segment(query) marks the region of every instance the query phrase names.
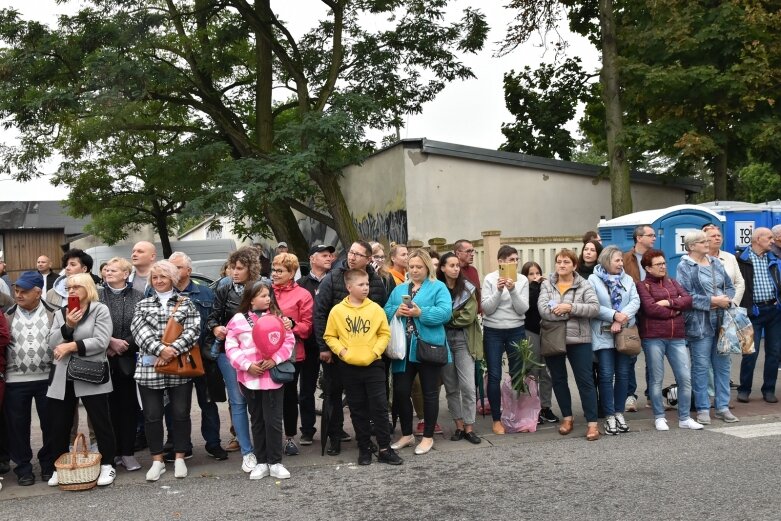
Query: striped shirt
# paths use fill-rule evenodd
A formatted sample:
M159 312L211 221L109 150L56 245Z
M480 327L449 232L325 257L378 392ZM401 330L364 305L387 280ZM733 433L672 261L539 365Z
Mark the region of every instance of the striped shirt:
M769 270L769 260L766 253L760 256L755 253L753 249L749 248L749 257L753 265L753 302L763 302L771 300L775 298L775 288Z
M134 339L139 348L137 364L134 378L138 384L153 389L162 389L176 386L186 383L190 379L156 373L154 366L142 366L144 355L159 356L164 348L161 339L171 312L176 304L176 298L169 299L165 308L156 294L137 303L130 327ZM181 303L174 316L175 320L184 326L184 330L180 337L170 345L180 354L188 352L196 345L200 331L200 314L188 297L180 296Z

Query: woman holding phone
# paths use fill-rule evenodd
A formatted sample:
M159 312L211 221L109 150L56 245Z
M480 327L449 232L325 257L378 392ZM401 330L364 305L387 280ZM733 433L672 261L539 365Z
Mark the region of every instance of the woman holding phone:
M52 452L56 457L68 451L71 431L78 399L82 401L95 432L101 457L101 468L97 484L103 486L113 483L116 473L114 468L115 442L109 406L109 395L113 390L106 354L112 332L112 322L109 309L98 300L97 288L88 272L67 276L68 306L56 313L49 334L48 343L53 355L53 374L47 395L51 402L49 406L52 434ZM92 383L67 374L69 365L74 358L103 365L104 380L99 383ZM59 484L56 471L47 484L54 487Z

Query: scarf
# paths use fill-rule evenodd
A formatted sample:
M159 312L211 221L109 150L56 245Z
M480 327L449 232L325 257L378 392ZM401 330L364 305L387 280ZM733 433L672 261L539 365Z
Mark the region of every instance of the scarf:
M244 287L245 289L245 284L233 282L233 289L236 294L240 297L243 295Z
M597 274L600 279L605 284L610 296L612 307L615 311L620 311L621 307L622 297L620 291L622 288L620 280L622 273L614 275L607 273L604 269L595 270L594 273Z

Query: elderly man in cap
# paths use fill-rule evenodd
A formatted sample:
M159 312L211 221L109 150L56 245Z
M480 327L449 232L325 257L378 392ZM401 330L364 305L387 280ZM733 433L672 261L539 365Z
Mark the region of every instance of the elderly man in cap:
M14 470L20 485L27 486L35 483L32 464L32 451L30 443L31 417L31 407L34 399L43 437L43 445L37 454L41 469L41 479L46 482L52 477L55 455L50 452L50 432L47 407L48 376L52 365L52 352L48 345L47 339L56 309L42 300L43 277L37 272L29 271L22 274L14 285L14 296L16 303L5 312L3 321L10 332L10 344L0 325L0 345L7 342L6 390L4 404L4 412L8 429L10 456L16 466Z
M303 341L306 354L300 374L299 406L301 417L301 434L300 441L301 445L311 445L316 431L315 398L316 387L320 368L319 348L315 336L311 335ZM314 300L321 281L330 270L334 257L335 249L332 245L314 245L309 252L310 271L306 276L297 279L297 284L309 291Z

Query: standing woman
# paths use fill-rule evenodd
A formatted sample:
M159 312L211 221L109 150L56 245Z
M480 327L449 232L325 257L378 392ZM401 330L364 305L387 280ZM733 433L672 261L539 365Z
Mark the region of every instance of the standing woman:
M603 249L601 243L596 240L590 240L585 242L578 260L578 266L577 271L583 278L588 279L593 272L595 267L598 263L598 259Z
M402 244L391 243L390 254L390 266L389 271L394 279L395 284L399 285L404 283L406 279L408 267L408 249L406 245Z
M633 279L623 271L623 252L615 246L607 246L599 256L599 261L588 280L593 287L600 304L599 315L591 320L592 347L597 356L599 367L599 398L606 417L604 428L606 434L615 435L619 432L629 432L629 427L623 415L630 371L632 366L632 357L617 351L615 347L615 336L624 328L634 326L636 314L641 304Z
M684 312L686 335L691 353L692 363L692 385L698 423L706 425L710 423L710 399L708 393L708 370L712 367L714 375L715 403L715 417L729 423L740 421L729 411L730 385L730 354L719 354L716 347L719 331L723 318L723 310L730 306L735 293L733 284L720 261L716 258L708 254L709 249L708 240L704 232L698 231L686 234L684 238L684 246L688 253L681 258L677 270L677 279L681 285L692 297L692 309Z
M383 245L378 242L373 242L369 244L372 246L372 259L371 263L375 270L382 280L384 286L385 286L388 296L396 284L394 278L391 274L385 262L386 258Z
M108 307L113 326L113 332L109 341L107 353L111 370L113 389L109 397L111 414L116 443L116 451L115 464L122 465L130 472L142 468L134 455L134 449L137 423L138 401L134 376L136 363L135 355L138 349L130 329L136 306L144 297L142 293L134 289L127 282L132 269L131 263L124 258L114 257L108 261L103 269L104 279L104 286L98 289L99 300Z
M447 347L446 335L444 325L450 320L452 313L452 304L449 292L445 284L436 279L428 253L424 250L416 249L409 258L409 283L396 286L385 306L385 312L389 322L395 315L405 322L407 345L407 354L404 359L392 361L392 370L394 374L394 401L398 407L401 423L402 437L391 446L394 450L413 445L411 390L414 377L419 374L424 397L424 429L422 441L415 449L415 454L426 454L434 445L433 436L439 409L439 381L442 371L442 366L418 360L417 351L417 335L432 345ZM402 295L411 297L409 304L403 303ZM452 356L448 349L448 363L452 362Z
M231 279L229 283L219 286L215 291L214 306L205 326L211 331L209 343L216 339L218 347L217 363L226 385L232 422L242 455L242 470L247 473L251 473L257 464L253 449L246 400L240 390L235 369L225 355L224 342L227 332L226 325L235 314L241 300L245 286L254 284L259 278L261 267L259 257L256 248L244 247L230 254L228 264Z
M146 476L146 481L157 481L165 470L163 439L164 398L167 394L173 417L173 440L175 456L175 478L184 478L188 473L184 458L190 444L191 426L190 413L193 384L192 379L158 373L154 367L167 364L176 356L189 352L197 343L200 331L200 315L196 307L189 298L179 295L175 285L179 282L179 269L169 261L163 260L153 264L150 270L150 285L155 293L137 304L130 328L139 350L135 376L140 396L145 422L145 432L153 462ZM162 337L170 316L183 327L182 335L169 345L162 344ZM178 301L179 307L172 313Z
M67 306L56 312L49 334L48 343L53 352L53 376L46 396L51 400L48 406L50 413L52 436L52 453L56 458L67 451L76 408L80 397L95 431L101 458L101 470L96 484L103 486L113 483L116 473L114 468L115 442L109 404L109 395L112 391L112 384L108 368L106 353L112 333L112 321L108 308L98 301L97 289L89 273L81 273L68 276L66 282L68 297L77 296L81 306L70 311ZM70 378L65 374L72 357L105 364L105 382L97 384ZM53 487L59 484L56 470L47 484Z
M475 361L483 358L483 341L477 313L476 287L461 274L459 259L454 253L448 252L441 257L436 277L447 285L452 301L452 318L445 326L447 341L452 353L453 363L445 365L441 375L445 386L448 408L456 424L456 430L450 440L455 441L465 439L474 444L479 444L482 440L473 432L476 410Z
M535 361L543 363L542 357L540 353L540 314L538 308L538 301L543 278L541 265L531 260L523 265L521 272L529 280L529 308L526 313L524 322L525 332L534 353ZM538 425L545 423L556 423L560 419L552 412L552 383L548 368L544 367L535 367L531 373L538 379L541 408L538 420Z
M291 456L299 454L299 450L293 439L297 432L298 418L298 380L305 356L304 340L311 336L313 328L313 299L310 293L295 282L294 277L300 266L296 255L288 253L280 253L272 260L272 280L275 299L280 310L285 329L293 333L295 337L295 373L293 381L284 384L283 412L286 441L284 450L285 454Z
M493 421L492 432L498 435L506 434L501 423L501 400L500 385L502 373L502 357L506 352L511 376L520 371L520 360L516 351L512 344L519 342L525 338L524 322L526 313L529 308L529 287L527 278L519 273L516 281L500 276L498 270L487 275L484 279L481 290L484 333L484 349L488 372L488 381L487 392ZM519 257L517 250L511 246L505 245L500 247L497 256L499 264L518 263Z
M600 307L599 302L592 286L576 272L577 258L571 250L563 249L555 256L556 270L549 280L544 280L541 287L538 307L542 319L555 322L564 321L566 330L566 354L545 357L546 364L550 370L554 391L563 416L559 433L566 436L573 430L574 422L566 365L567 358L574 374L585 416L588 423L586 434L587 441L599 440L596 390L592 376L592 361L591 330L589 320L598 316Z

